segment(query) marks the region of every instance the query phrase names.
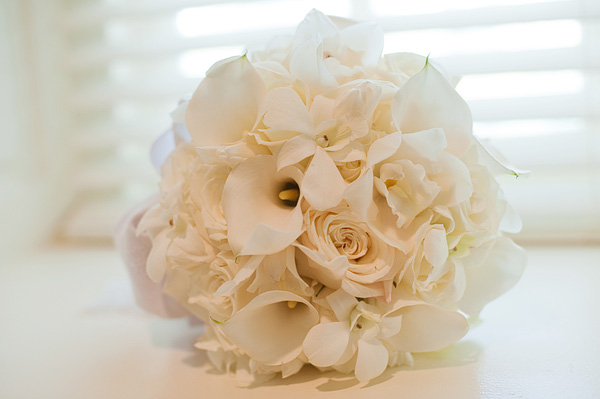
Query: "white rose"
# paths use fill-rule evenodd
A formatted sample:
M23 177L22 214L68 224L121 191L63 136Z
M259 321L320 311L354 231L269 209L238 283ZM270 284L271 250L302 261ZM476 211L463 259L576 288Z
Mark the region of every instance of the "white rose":
M449 252L445 225L434 222L434 212L428 211L429 220L419 220L420 227L415 235L415 249L409 256L406 263L400 286L426 302L449 308L453 308L463 295L465 287L465 276L462 264L449 257Z
M189 208L194 216L203 226L206 230L207 236L218 246L222 249L226 249L227 244L226 240L227 236L227 223L224 214L221 199L225 182L230 172L230 168L223 165L211 165L199 164L189 176L190 184L190 195L192 203Z
M393 277L399 272L399 265L396 261L395 250L382 241L346 206L339 206L327 211L320 211L310 210L305 213L306 232L299 237L297 246L307 257L298 259L298 269L301 274L312 278L333 289L342 288L353 296L362 298L383 296L388 297L391 290Z
M212 318L216 320L223 320L231 316L237 309L238 305L236 301L235 295L227 296L216 296L215 293L222 284L233 279L237 270L231 253L220 253L210 264L195 268L189 276L188 303L198 305L207 310Z

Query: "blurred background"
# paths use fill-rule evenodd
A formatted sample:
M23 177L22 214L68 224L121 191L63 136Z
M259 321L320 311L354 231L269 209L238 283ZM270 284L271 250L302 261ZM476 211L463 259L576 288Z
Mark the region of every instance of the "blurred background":
M516 240L523 244L591 244L600 242L600 8L599 0L433 0L408 1L386 0L271 0L0 0L0 197L0 252L14 255L43 245L110 246L113 227L125 210L156 191L158 178L149 161L149 148L154 139L170 126L169 114L181 97L192 93L208 68L217 60L244 52L245 45L263 42L277 34L289 34L313 6L327 14L379 23L386 32L385 52L408 51L430 56L452 73L464 76L456 88L472 107L476 134L496 147L516 166L533 171L528 179L502 179L506 195L523 218L524 231Z

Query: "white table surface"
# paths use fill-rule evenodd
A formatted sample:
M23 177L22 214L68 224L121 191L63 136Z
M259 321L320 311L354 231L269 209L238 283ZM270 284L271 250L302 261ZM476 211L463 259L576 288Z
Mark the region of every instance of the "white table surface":
M504 398L600 398L600 248L529 248L529 265L518 285L510 292L486 307L481 316L481 323L456 345L439 353L416 356L414 369L393 369L369 384L360 384L354 379L338 373L317 374L310 368L286 380L276 379L263 386L252 388L236 388L234 379L214 372L203 352L192 348L199 328L189 326L185 320L163 320L143 312L134 305L126 273L114 251L107 249L49 249L31 254L18 261L3 261L0 268L0 398L86 398L286 398Z

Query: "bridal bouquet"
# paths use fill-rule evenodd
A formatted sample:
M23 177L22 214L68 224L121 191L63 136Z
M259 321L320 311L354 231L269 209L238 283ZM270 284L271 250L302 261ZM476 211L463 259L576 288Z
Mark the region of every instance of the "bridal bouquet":
M145 270L153 282L205 325L205 333L195 346L206 350L215 368L244 375L262 376L280 373L285 377L296 373L306 364L353 374L363 382L379 376L387 367L412 363L411 352L437 351L461 339L469 329L466 316L479 314L484 305L511 288L520 277L525 263L524 251L501 233L518 231L520 222L506 202L493 174L516 172L500 164L472 135L472 118L467 104L455 91L451 79L424 57L406 52L382 56L383 32L375 25L330 18L313 9L299 25L293 37L276 39L267 46L214 64L191 98L172 113L174 147L162 165L159 200L145 211L137 227L138 240L148 236L151 242Z

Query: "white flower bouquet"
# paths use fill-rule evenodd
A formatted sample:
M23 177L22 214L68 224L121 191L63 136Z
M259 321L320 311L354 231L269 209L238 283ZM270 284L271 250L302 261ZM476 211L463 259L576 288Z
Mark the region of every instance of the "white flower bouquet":
M473 136L471 112L448 78L426 58L406 52L381 56L384 34L376 25L329 18L313 9L302 22L293 37L275 39L267 47L215 63L191 98L174 111L171 137L176 145L163 163L159 200L142 214L136 237L120 240L122 249L142 255L148 277L188 313L205 322L205 333L195 346L206 350L216 369L242 374L291 376L307 364L354 374L360 382L378 377L387 367L412 363L411 352L437 351L461 339L469 329L466 316L477 315L486 304L517 283L525 264L524 251L501 233L519 231L520 221L506 202L493 174L517 174L494 159ZM139 248L146 236L152 241L145 250ZM145 282L137 296L153 288Z

